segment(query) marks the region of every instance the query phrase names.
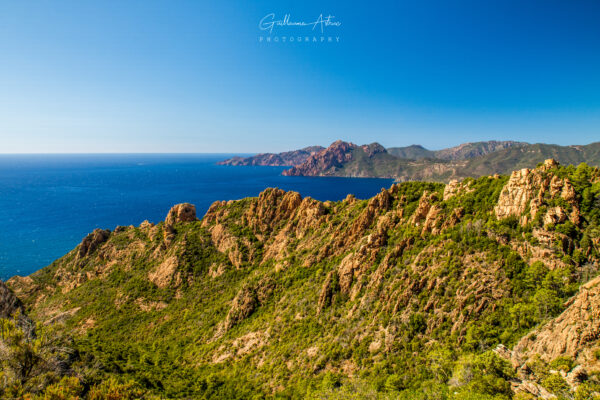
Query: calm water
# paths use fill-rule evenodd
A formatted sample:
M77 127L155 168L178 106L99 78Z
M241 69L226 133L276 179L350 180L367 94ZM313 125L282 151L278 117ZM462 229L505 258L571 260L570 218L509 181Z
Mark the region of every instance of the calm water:
M389 187L393 180L377 179L287 177L279 175L284 168L276 167L242 167L218 166L214 163L231 155L0 155L0 278L5 279L14 275L26 275L47 265L73 248L88 233L98 227L112 229L118 225L137 225L147 218L151 223L163 220L171 206L177 203L188 202L195 204L200 218L214 200L225 200L256 196L267 187L277 187L287 190L294 190L320 200L341 200L350 192L359 198L370 198L383 187Z

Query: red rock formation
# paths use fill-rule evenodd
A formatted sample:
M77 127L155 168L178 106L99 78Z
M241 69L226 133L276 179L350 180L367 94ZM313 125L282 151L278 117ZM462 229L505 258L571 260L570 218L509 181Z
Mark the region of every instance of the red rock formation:
M345 142L338 140L330 145L329 147L311 156L303 163L283 172L283 175L292 176L307 176L328 175L328 172L334 171L352 158L352 151L360 147L352 143Z

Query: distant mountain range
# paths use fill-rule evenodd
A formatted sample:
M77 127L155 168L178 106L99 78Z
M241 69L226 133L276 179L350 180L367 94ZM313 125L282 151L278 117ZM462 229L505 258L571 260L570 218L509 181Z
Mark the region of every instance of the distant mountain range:
M263 153L250 157L243 158L241 157L235 157L222 161L216 164L223 165L261 166L292 166L300 164L304 162L312 155L325 149L323 146L310 146L299 150L285 152L276 154L272 153Z
M484 142L464 143L457 146L436 151L429 150L420 145L413 145L405 147L394 147L386 149L389 153L400 158L413 159L421 159L426 158L448 160L463 160L477 157L508 148L516 146L526 145L528 143L511 141L486 141Z
M563 146L547 144L534 144L512 141L493 141L465 143L455 147L434 151L426 149L419 145L403 147L385 148L377 143L362 146L338 140L326 148L315 146L295 151L276 154L261 154L246 158L236 157L219 163L226 165L260 165L293 166L288 170L284 171L282 175L295 176L329 176L394 178L398 181L425 180L442 182L469 177L509 173L514 169L531 168L551 157L562 164L578 164L584 162L595 166L600 165L600 142L584 145Z

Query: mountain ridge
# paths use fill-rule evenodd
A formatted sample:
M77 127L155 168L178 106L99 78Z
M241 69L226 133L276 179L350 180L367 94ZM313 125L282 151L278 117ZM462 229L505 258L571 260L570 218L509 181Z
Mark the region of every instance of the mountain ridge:
M417 160L424 158L429 158L445 160L449 161L454 160L463 160L481 156L510 147L525 145L529 143L512 141L500 141L490 140L492 141L472 142L463 143L453 147L433 151L427 149L420 145L413 145L405 147L393 147L386 149L389 153L398 157Z
M487 142L469 143L442 151L442 156L456 159L424 158L413 160L395 157L385 149L374 154L367 154L362 147L353 144L341 145L346 142L338 141L326 149L312 155L303 163L283 172L283 175L294 176L336 176L392 178L398 181L423 180L442 182L446 183L452 180L498 174L508 174L514 169L531 168L551 157L563 164L577 164L584 162L600 166L600 142L582 146L564 146L541 144L526 144L518 142ZM483 150L477 149L483 145Z
M294 160L302 162L294 163L290 161L285 165L292 167L282 172L285 176L331 176L350 177L391 178L397 181L426 180L447 183L452 180L498 174L509 174L513 169L532 168L546 159L553 158L562 164L577 164L584 162L594 165L600 165L600 142L583 145L564 146L539 143L534 144L512 141L469 142L450 148L434 151L428 150L419 145L387 149L377 143L359 146L353 143L338 140L326 148L313 147L312 153L305 152ZM243 159L234 158L218 163L224 165L284 165L278 155L268 154Z
M414 160L425 158L429 158L445 160L460 160L472 158L510 147L529 144L524 142L506 141L493 141L473 142L468 142L452 147L439 150L429 150L420 145L414 145L403 147L392 147L385 149L388 153L397 157ZM303 163L309 156L325 149L325 147L319 146L311 146L297 150L278 153L261 153L254 156L242 158L237 156L229 159L218 162L217 165L251 165L274 166L294 166ZM335 143L343 141L339 140Z

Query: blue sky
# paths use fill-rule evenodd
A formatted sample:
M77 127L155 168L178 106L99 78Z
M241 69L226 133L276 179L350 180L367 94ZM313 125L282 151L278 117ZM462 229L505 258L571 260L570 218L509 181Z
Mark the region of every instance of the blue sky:
M377 141L388 147L418 143L434 150L468 141L506 139L564 144L583 144L600 140L600 1L392 1L386 2L274 1L20 1L0 1L0 153L23 152L242 152L281 151L343 139L360 144ZM277 20L290 13L290 20L312 22L321 14L334 16L342 25L326 27L324 36L339 37L339 43L259 42L269 34L258 29L259 20L271 12ZM310 27L280 26L270 36L314 35Z

